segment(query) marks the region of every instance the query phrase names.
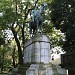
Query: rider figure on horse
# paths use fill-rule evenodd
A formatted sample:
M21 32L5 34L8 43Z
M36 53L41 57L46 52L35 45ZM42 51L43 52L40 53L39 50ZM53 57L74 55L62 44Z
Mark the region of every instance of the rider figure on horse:
M40 11L37 6L36 6L34 10L31 11L32 20L31 20L30 24L31 28L30 29L30 33L32 33L32 28L33 30L33 35L35 32L35 30L37 34L38 32L39 27L42 33L42 27L43 19L42 15L45 11L45 9L47 5L48 4L43 4L42 6L41 4Z

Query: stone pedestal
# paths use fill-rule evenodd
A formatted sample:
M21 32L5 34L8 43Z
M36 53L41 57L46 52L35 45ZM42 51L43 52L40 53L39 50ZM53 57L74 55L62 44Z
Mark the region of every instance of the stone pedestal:
M38 75L38 69L39 65L35 64L32 64L28 70L26 71L26 75Z
M27 64L25 65L30 64L28 68L27 66L26 73L25 75L56 75L53 70L53 68L52 64L49 62L51 62L51 58L50 55L51 57L50 50L50 42L48 37L44 35L39 34L37 35L36 35L29 40L25 43L24 58L24 63ZM59 74L57 73L57 75L66 75L64 74ZM57 71L57 69L54 69L55 70Z
M33 63L31 62L36 63L34 62L39 63L49 63L50 61L50 45L49 38L47 36L43 35L37 35L31 38L31 39L27 41L25 45L24 56L24 63Z
M26 75L53 75L53 71L51 66L50 65L42 64L32 64L28 70L26 71Z

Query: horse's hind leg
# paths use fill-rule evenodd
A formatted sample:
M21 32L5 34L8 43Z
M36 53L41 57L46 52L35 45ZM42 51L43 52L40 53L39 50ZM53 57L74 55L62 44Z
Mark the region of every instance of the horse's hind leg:
M42 23L40 26L40 31L42 35Z
M36 29L33 29L33 35L37 34L36 33Z
M37 19L36 24L36 33L38 34L39 22Z
M31 27L29 33L32 34L32 29Z

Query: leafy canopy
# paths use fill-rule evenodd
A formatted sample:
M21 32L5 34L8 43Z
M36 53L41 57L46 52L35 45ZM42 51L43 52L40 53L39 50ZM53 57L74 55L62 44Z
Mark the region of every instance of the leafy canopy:
M75 0L53 0L51 3L50 7L51 13L50 12L51 20L53 24L56 29L60 29L64 34L65 32L65 41L63 45L63 49L68 52L73 51L74 48L75 50L74 45L75 47L75 33L74 35L75 31Z

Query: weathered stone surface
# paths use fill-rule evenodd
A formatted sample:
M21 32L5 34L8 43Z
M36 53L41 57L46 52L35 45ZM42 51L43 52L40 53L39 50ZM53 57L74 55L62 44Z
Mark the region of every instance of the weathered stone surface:
M38 34L39 35L36 35L26 42L25 46L24 55L24 63L26 64L30 64L30 65L27 69L26 67L25 74L26 75L67 75L66 72L67 71L58 66L51 63L51 59L50 55L51 57L50 50L50 45L49 38L47 36Z
M43 35L37 35L35 36L26 42L25 46L24 55L24 63L36 62L37 63L43 62L44 63L49 63L50 61L50 45L49 38L47 36Z
M53 71L51 66L50 65L38 64L32 64L28 70L26 71L26 75L53 75Z

